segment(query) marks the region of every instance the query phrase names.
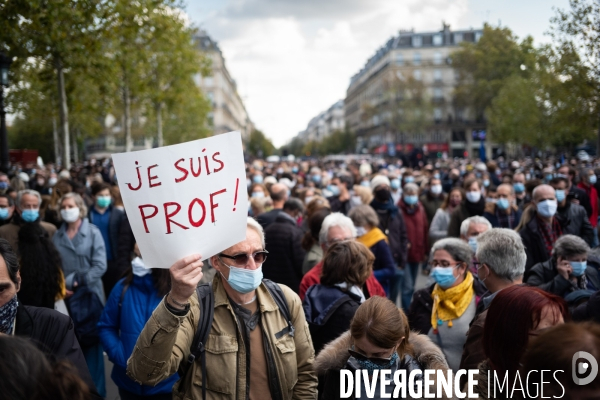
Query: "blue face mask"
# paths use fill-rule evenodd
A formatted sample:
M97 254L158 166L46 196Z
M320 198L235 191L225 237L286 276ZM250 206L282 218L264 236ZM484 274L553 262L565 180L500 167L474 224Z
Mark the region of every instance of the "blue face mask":
M360 185L364 187L370 187L370 182L368 181L362 181Z
M0 218L1 220L5 220L8 219L9 215L9 211L8 208L0 208Z
M264 192L260 191L256 191L258 192L252 192L252 193L251 197L256 198L264 198L265 196Z
M398 353L394 352L389 361L389 362L384 365L376 363L368 359L364 360L355 358L356 362L361 367L359 368L367 370L369 375L373 375L375 370L382 369L389 369L397 363L398 357Z
M28 210L23 210L21 214L22 219L26 222L32 222L36 221L39 217L39 210L35 209L34 210L30 209L26 209Z
M584 274L587 267L587 263L586 261L582 262L569 261L570 264L572 268L572 275L578 277L583 275Z
M538 212L542 217L549 218L554 216L557 210L557 201L555 200L546 200L539 202L537 205L537 210Z
M513 187L516 193L523 193L525 190L524 184L519 182L513 184Z
M414 177L410 176L406 176L408 177L404 177L404 182L407 183L413 183L414 181Z
M335 185L328 185L327 188L327 190L331 192L333 196L339 196L340 194L340 189Z
M546 181L549 181L553 179L553 175L551 174L547 174L546 177Z
M292 167L292 172L294 173L298 173L298 167Z
M502 210L506 210L508 209L510 204L508 200L508 199L501 198L497 200L496 205Z
M404 198L404 202L409 205L415 205L418 201L418 196L416 195L405 195Z
M431 271L431 275L434 280L441 288L446 289L450 287L455 283L456 279L453 272L455 267L434 267Z
M245 294L253 291L259 286L263 278L262 265L255 270L251 270L229 266L225 264L230 270L228 282L233 289L240 293Z
M483 186L485 187L489 187L490 183L490 181L486 179L487 180L483 180Z
M313 175L312 180L316 183L320 183L321 181L321 176L319 175Z
M433 178L436 179L440 179L440 174L437 173L433 175Z
M566 195L564 190L556 190L555 192L556 196L556 199L558 203L560 203L565 200Z
M253 178L253 182L255 183L259 183L259 184L263 182L263 177L260 175L255 175Z
M591 185L592 183L592 185L597 183L597 179L596 175L591 175L590 177L589 175L589 181Z
M390 187L395 190L399 189L400 187L400 180L398 179L392 179L390 182Z
M8 188L8 183L6 182L2 182L4 181L0 182L0 190L4 190Z
M477 238L475 237L471 237L468 239L468 243L470 247L474 254L476 252L477 248Z

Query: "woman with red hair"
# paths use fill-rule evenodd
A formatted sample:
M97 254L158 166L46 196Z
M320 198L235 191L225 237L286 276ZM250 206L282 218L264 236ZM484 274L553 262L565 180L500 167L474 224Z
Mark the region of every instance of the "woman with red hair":
M512 286L501 291L496 295L489 308L484 327L483 344L485 354L487 358L479 366L478 384L475 388L475 392L483 399L493 398L488 391L488 377L490 380L489 387L493 392L494 374L498 377L498 381L502 382L507 374L509 384L504 386L502 393L506 398L510 398L510 393L522 358L531 340L547 329L563 323L568 316L567 306L562 298L534 287ZM500 387L496 386L496 395L500 394Z

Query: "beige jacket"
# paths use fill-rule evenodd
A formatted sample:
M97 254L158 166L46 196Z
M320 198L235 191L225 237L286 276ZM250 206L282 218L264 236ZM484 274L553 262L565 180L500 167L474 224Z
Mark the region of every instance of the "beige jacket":
M313 369L314 349L299 297L288 286L280 285L286 298L295 331L294 337L286 335L276 340L275 334L288 326L267 288L262 283L257 290L257 298L261 312L261 326L266 335L275 362L282 395L286 399L317 399L317 378ZM195 293L190 299L190 311L185 317L178 317L169 312L163 300L155 310L138 338L134 351L128 361L127 374L138 383L154 385L176 372L181 362L186 362L198 324L200 311L198 299ZM214 318L206 346L206 359L207 375L206 379L207 399L246 399L246 352L234 312L230 305L220 277L216 274L213 284L215 299ZM179 380L174 386L173 399L202 399L203 377L198 359L185 381Z

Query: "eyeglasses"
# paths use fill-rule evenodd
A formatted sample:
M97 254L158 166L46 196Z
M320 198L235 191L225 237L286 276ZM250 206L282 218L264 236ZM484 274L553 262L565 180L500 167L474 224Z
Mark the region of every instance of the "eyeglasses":
M268 251L263 250L254 253L250 255L244 253L235 255L227 255L222 253L218 254L218 257L223 257L228 258L234 260L234 264L237 266L243 266L247 265L249 261L249 257L251 256L256 264L261 264L265 262L267 258Z
M388 358L372 357L370 358L356 351L352 348L350 348L349 350L348 348L348 353L353 357L358 360L365 361L370 361L378 365L384 366L389 364L389 363L393 356L393 352Z
M458 263L453 265L447 262L448 261L443 261L439 262L434 260L434 261L429 262L428 264L430 268L441 267L445 268L452 267L457 267L462 263L460 262Z

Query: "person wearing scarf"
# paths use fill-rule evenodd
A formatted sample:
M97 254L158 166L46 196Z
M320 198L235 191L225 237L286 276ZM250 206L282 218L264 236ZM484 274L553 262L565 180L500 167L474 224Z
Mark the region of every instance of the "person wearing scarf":
M473 253L468 244L458 238L447 238L440 240L433 245L430 256L431 277L436 281L432 285L416 292L414 296L407 315L412 329L428 336L444 353L451 369L456 372L460 366L460 361L469 325L476 313L477 304L481 296L486 290L485 286L475 279L468 269Z
M396 269L390 248L387 236L378 228L379 220L375 211L369 205L361 205L352 209L348 216L350 217L357 229L357 241L369 248L375 257L373 267L373 271L376 278L382 286L389 297L390 290L390 280L394 277Z

